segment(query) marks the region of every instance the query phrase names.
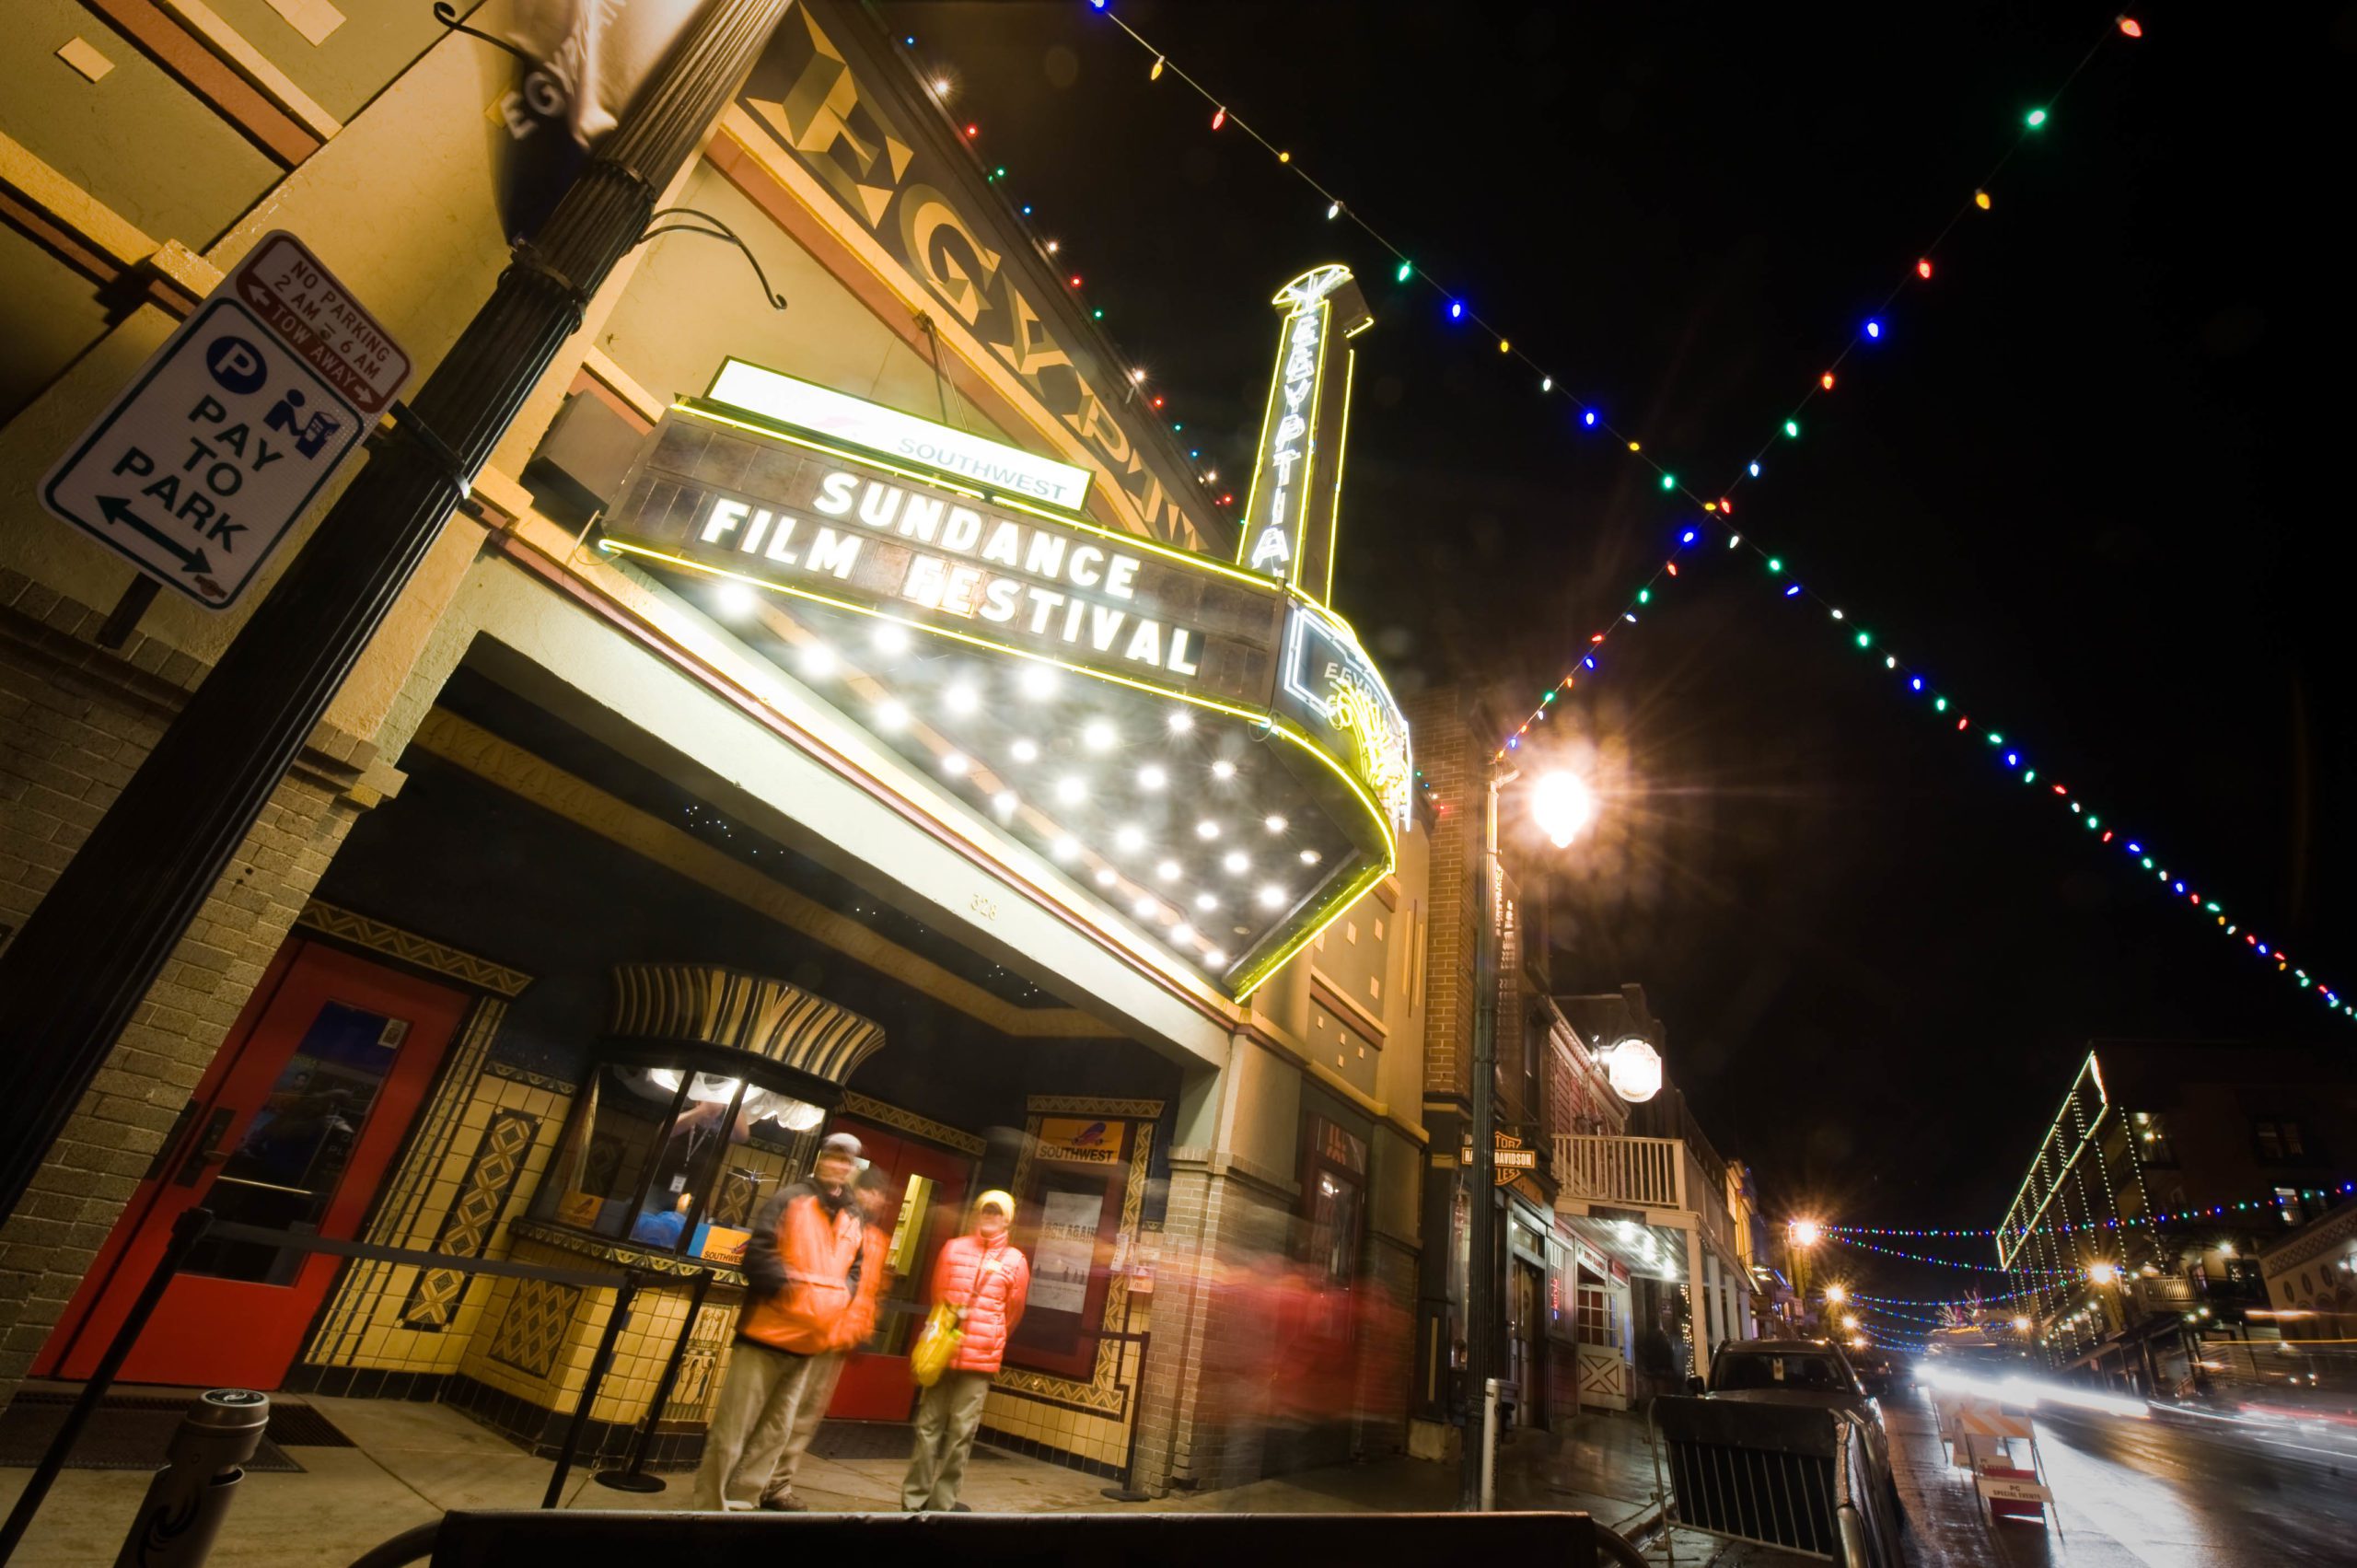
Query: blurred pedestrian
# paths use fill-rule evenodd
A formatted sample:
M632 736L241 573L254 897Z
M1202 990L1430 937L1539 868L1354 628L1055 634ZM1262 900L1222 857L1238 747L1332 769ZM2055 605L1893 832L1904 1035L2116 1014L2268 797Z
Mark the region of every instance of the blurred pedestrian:
M946 1370L921 1397L915 1422L915 1446L902 1488L902 1507L909 1511L968 1511L957 1499L993 1376L1000 1368L1007 1342L1024 1314L1029 1280L1029 1263L1007 1237L1015 1205L1009 1193L992 1189L977 1201L972 1232L946 1242L934 1269L930 1299L934 1305L948 1304L957 1314L963 1335Z
M817 1359L795 1402L794 1418L758 1505L763 1509L780 1512L806 1511L793 1491L794 1475L826 1413L849 1357L865 1344L875 1332L881 1295L889 1283L888 1248L896 1212L894 1186L887 1174L873 1165L861 1171L853 1191L865 1227L859 1283L834 1338L839 1348Z
M765 1491L794 1427L799 1400L839 1369L842 1335L866 1268L866 1228L852 1193L862 1146L853 1135L838 1132L823 1140L810 1179L777 1192L755 1215L742 1266L748 1284L725 1381L714 1408L691 1499L693 1507L710 1511L752 1504Z

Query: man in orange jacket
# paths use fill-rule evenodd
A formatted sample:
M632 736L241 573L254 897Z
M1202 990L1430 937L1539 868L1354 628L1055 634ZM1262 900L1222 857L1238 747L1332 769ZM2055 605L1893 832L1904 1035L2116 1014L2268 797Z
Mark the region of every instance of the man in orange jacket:
M848 1359L874 1335L879 1310L879 1300L888 1277L889 1240L897 1212L892 1183L883 1171L872 1165L859 1174L853 1191L865 1225L860 1281L836 1338L842 1348L817 1359L795 1402L793 1419L758 1504L764 1510L782 1512L806 1511L793 1489L794 1475L823 1420Z
M844 1352L865 1334L853 1303L875 1291L865 1223L852 1192L862 1146L854 1136L838 1132L821 1143L810 1181L785 1188L764 1204L755 1218L742 1264L748 1287L724 1384L714 1409L692 1496L693 1507L712 1511L751 1504L764 1492L794 1429L799 1402L815 1393L820 1412Z

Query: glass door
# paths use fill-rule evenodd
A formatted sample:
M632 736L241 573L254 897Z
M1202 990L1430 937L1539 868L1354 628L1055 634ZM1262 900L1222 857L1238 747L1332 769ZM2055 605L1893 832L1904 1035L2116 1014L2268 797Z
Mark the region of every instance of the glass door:
M468 1005L463 993L334 949L295 940L281 954L214 1062L41 1358L41 1371L67 1378L87 1376L159 1259L179 1215L203 1205L222 1222L348 1239L356 1233ZM278 1388L342 1261L256 1243L206 1240L190 1253L120 1373L123 1381Z

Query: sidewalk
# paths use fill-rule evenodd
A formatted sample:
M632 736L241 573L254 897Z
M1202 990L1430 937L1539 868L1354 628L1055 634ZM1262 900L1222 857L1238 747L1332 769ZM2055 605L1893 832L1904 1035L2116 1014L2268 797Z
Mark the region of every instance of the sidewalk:
M535 1508L552 1468L447 1407L431 1404L314 1398L309 1402L352 1439L354 1447L290 1447L305 1474L250 1474L243 1481L212 1562L223 1568L343 1568L367 1548L453 1508ZM978 1445L968 1473L965 1502L982 1512L1141 1511L1282 1513L1454 1510L1458 1486L1456 1467L1402 1458L1334 1467L1232 1489L1125 1504L1105 1499L1101 1479ZM1590 1414L1569 1434L1521 1432L1501 1448L1496 1485L1500 1508L1584 1510L1626 1535L1654 1513L1652 1463L1642 1422L1631 1416ZM75 1568L112 1560L146 1486L145 1473L69 1469L62 1474L15 1562L23 1568ZM830 1459L807 1458L795 1490L814 1508L877 1512L896 1507L902 1458ZM565 1507L601 1509L676 1508L686 1494L688 1476L668 1476L668 1491L649 1496L610 1490L578 1471L567 1481ZM13 1503L30 1471L0 1469L0 1509Z

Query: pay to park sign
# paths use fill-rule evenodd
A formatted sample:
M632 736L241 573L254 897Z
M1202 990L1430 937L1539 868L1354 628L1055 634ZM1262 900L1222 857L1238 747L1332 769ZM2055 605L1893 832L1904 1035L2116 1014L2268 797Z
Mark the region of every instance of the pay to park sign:
M40 490L44 506L210 610L233 605L289 528L401 387L412 368L409 358L294 236L274 231L203 301L54 469Z

